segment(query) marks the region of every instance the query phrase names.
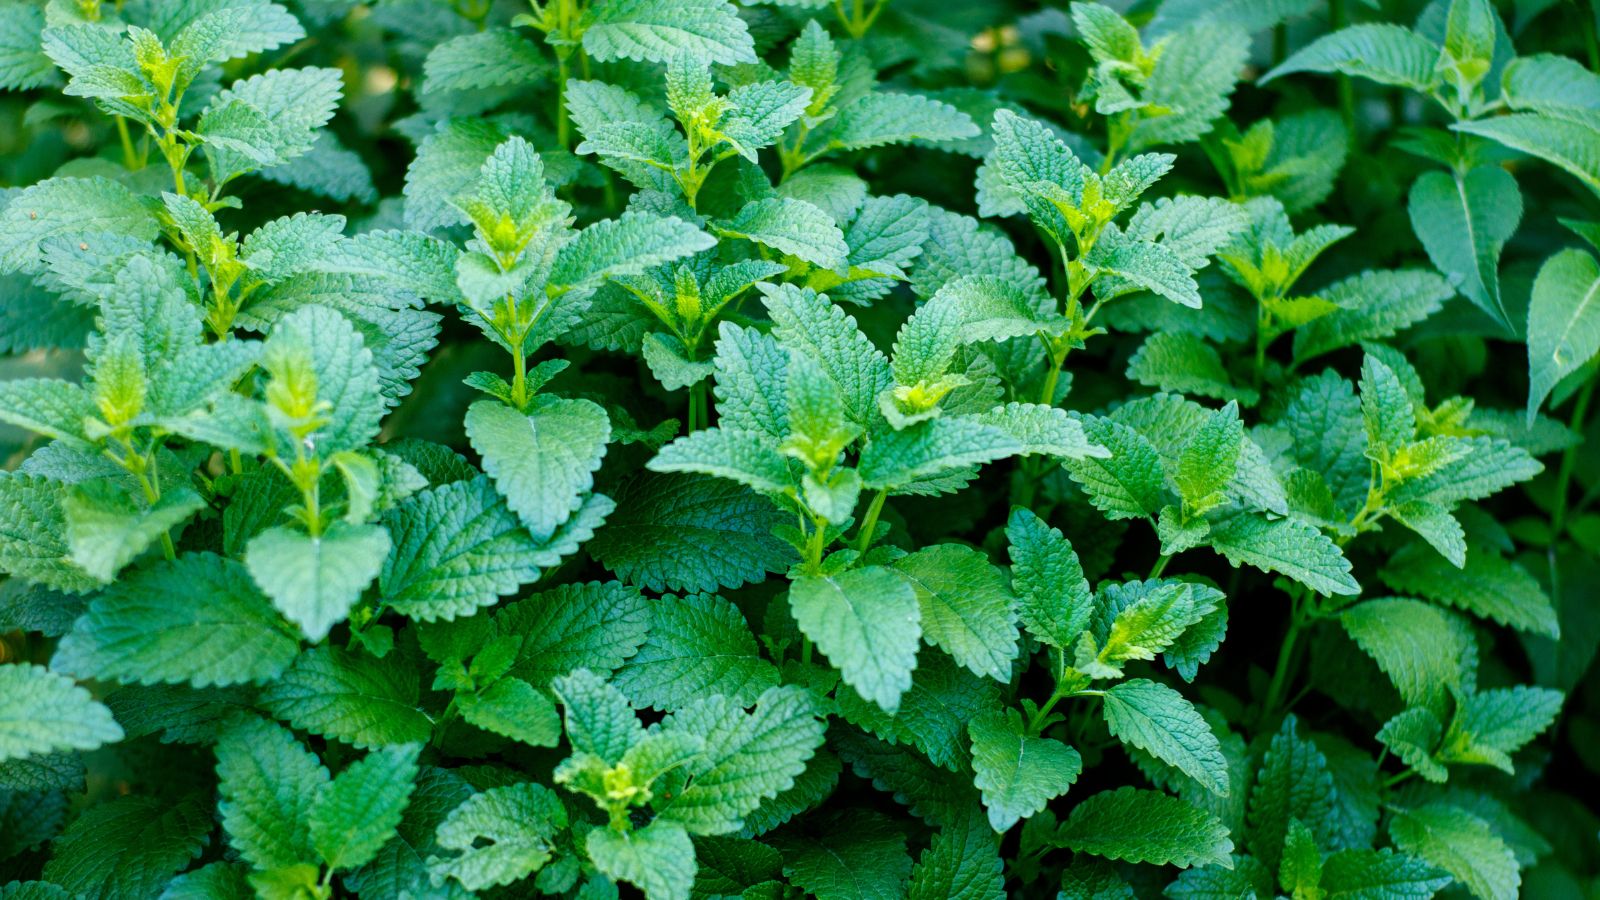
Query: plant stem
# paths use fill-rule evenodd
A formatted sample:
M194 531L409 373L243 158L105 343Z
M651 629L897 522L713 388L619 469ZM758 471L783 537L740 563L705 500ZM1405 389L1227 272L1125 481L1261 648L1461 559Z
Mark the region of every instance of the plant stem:
M869 548L887 495L887 489L880 489L876 494L869 505L867 513L862 525L858 539L857 552L864 555Z
M1336 81L1341 116L1352 144L1357 136L1356 125L1354 87L1350 77L1344 74L1337 74ZM1330 30L1336 31L1343 28L1347 21L1346 0L1329 0Z
M1566 449L1563 454L1558 472L1555 498L1551 518L1551 539L1547 552L1547 564L1549 573L1550 597L1558 612L1562 605L1562 589L1560 567L1558 563L1558 549L1560 540L1567 526L1570 486L1577 460L1577 453L1584 430L1589 406L1600 377L1592 375L1578 394L1570 422L1570 428L1580 436L1580 443Z
M1145 580L1152 580L1160 577L1164 572L1172 556L1164 553L1156 560Z
M1304 624L1299 594L1295 593L1291 597L1292 608L1290 625L1280 647L1275 668L1263 706L1263 719L1271 716L1280 706L1289 682L1291 665L1297 645L1298 636Z

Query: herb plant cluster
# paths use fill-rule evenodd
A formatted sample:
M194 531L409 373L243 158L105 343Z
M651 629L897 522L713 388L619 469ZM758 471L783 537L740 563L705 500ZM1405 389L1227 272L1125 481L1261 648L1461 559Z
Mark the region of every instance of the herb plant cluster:
M1479 900L1600 897L1600 694L1588 676L1600 636L1600 159L1600 7L1571 0L985 0L0 0L0 632L0 898L738 898Z

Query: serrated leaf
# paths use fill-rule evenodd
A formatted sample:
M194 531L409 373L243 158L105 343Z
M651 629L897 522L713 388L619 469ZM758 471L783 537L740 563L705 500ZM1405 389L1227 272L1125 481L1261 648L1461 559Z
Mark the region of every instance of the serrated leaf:
M688 900L696 871L694 847L685 829L673 822L653 822L644 828L629 833L600 828L592 830L586 840L586 848L591 859L599 870L614 880L625 881L638 887L649 900Z
M722 695L739 704L753 703L765 689L778 685L778 670L759 656L756 641L738 608L718 595L692 594L680 598L667 595L650 605L650 629L647 639L614 676L614 682L636 705L675 711L703 697Z
M463 720L479 728L534 746L554 747L559 742L561 731L560 719L551 700L523 680L513 677L503 677L476 694L458 694L456 701Z
M1582 123L1534 113L1514 113L1506 116L1489 117L1482 120L1457 123L1454 128L1459 131L1491 139L1511 148L1540 158L1568 172L1594 191L1600 192L1600 151L1596 150L1595 140L1598 129L1591 123Z
M330 776L316 756L303 746L286 727L254 717L240 719L223 732L216 746L222 823L230 845L247 861L261 870L285 867L316 858L308 818L320 790L330 782Z
M1553 604L1534 576L1515 562L1494 554L1487 548L1470 548L1462 566L1456 567L1443 558L1415 547L1408 547L1396 552L1378 576L1394 590L1423 597L1527 632L1555 637L1560 635L1560 624Z
M1296 519L1271 519L1256 515L1239 515L1212 527L1208 540L1212 547L1225 556L1235 567L1247 563L1262 570L1284 574L1318 593L1330 595L1355 595L1361 590L1352 575L1349 561L1332 541L1315 528Z
M499 633L523 637L510 673L543 689L555 678L578 668L609 672L618 668L644 644L649 626L648 603L638 589L616 582L564 585L506 606L493 616Z
M610 420L603 409L590 401L546 397L537 399L525 414L494 400L478 400L467 410L465 425L470 442L482 456L485 469L513 511L519 515L536 540L545 540L580 507L583 495L593 486L593 472L598 469L611 434Z
M1554 254L1541 267L1533 285L1528 316L1527 334L1530 381L1527 411L1529 423L1560 380L1584 365L1600 351L1600 265L1592 254L1576 249L1567 249Z
M894 562L893 568L910 583L918 599L923 638L945 651L974 673L1007 682L1018 653L1016 601L1002 572L990 563L986 555L956 543L930 546Z
M460 851L458 855L447 857L429 856L426 863L435 887L442 887L452 878L464 889L478 891L511 884L541 869L554 855L556 834L567 826L568 815L556 793L537 783L523 782L478 792L451 811L437 827L436 839L440 849Z
M845 265L850 251L843 234L830 216L820 208L806 201L785 197L775 197L750 202L731 218L712 225L723 236L744 238L811 263L824 269L838 269Z
M725 65L756 62L753 41L735 6L726 0L671 0L665 3L648 0L611 0L593 12L593 19L583 33L583 48L597 60L629 59L641 61L664 62L681 53Z
M614 575L654 590L706 591L737 587L786 568L795 558L794 550L771 533L785 519L771 501L741 485L707 476L643 474L630 481L618 495L618 510L588 546L591 553Z
M658 806L657 822L675 823L696 834L721 834L739 830L746 815L792 786L822 741L823 726L810 695L798 687L771 687L761 693L748 713L740 702L725 696L710 695L682 707L662 723L663 732L696 735L704 740L704 750L684 770L688 785Z
M346 651L333 646L324 646L305 651L282 677L262 691L259 703L275 716L287 720L297 728L362 747L387 746L428 740L432 730L430 719L417 707L421 681L413 663L393 653L381 660L359 651Z
M1449 688L1462 684L1460 637L1446 614L1420 601L1392 598L1368 601L1352 607L1341 614L1340 621L1353 640L1367 652L1393 681L1401 696L1410 705L1428 707L1439 713L1444 711Z
M153 240L157 234L157 219L126 186L104 177L86 178L52 178L25 188L0 209L0 274L15 272L37 275L45 269L41 243L53 237L81 240L83 236L105 234L123 235L143 241Z
M541 81L549 71L549 66L534 45L509 29L492 29L453 37L430 50L424 64L423 94L447 91L478 90L509 85L526 85Z
M1071 850L1118 860L1174 865L1181 868L1212 863L1228 867L1233 846L1226 828L1215 817L1176 798L1153 791L1124 787L1096 794L1079 802L1054 838Z
M352 869L367 863L394 834L412 792L418 771L417 758L422 747L416 743L375 750L345 769L330 783L320 788L307 817L310 839L322 861L332 869Z
M1175 767L1218 795L1227 795L1230 791L1228 768L1219 744L1210 727L1191 703L1169 687L1146 679L1136 679L1112 685L1104 694L1104 716L1111 734Z
M384 515L383 524L394 543L379 574L378 586L386 604L417 621L432 621L466 616L538 578L537 545L484 476L455 482L417 493Z
M1390 833L1398 848L1443 869L1451 874L1481 900L1510 900L1517 897L1521 880L1514 854L1484 820L1463 808L1443 803L1431 803L1420 807L1400 811L1390 823Z
M125 900L152 897L179 870L200 854L215 823L198 797L190 796L173 802L148 796L125 796L86 810L52 845L52 857L44 867L43 878L75 895Z
M109 710L69 679L39 666L24 664L0 666L0 762L66 750L89 750L123 739L123 730L113 718Z
M299 633L283 621L252 581L244 565L206 553L187 555L126 576L95 597L87 612L61 642L51 663L55 668L88 677L150 683L188 682L197 687L264 681L280 674L299 653Z
M939 142L972 138L980 132L969 116L948 104L920 94L867 93L840 110L828 126L813 141L828 150L854 150L914 141Z
M818 822L814 832L784 830L772 839L784 858L783 873L790 882L820 900L888 900L904 896L912 862L906 850L906 837L884 815L860 808L847 817L836 813Z
M1017 822L1041 811L1050 800L1067 792L1082 770L1082 758L1076 750L1053 739L1031 735L1025 727L1021 713L1011 708L987 713L973 719L969 726L972 743L974 782L982 793L990 824L996 832L1004 832Z
M1363 24L1342 29L1319 38L1295 53L1263 77L1263 82L1296 72L1337 72L1369 79L1382 84L1408 88L1425 93L1433 87L1435 66L1440 48L1416 32L1401 26L1386 24Z
M893 713L901 696L910 685L921 631L918 597L912 585L893 571L878 565L827 576L805 575L791 582L789 607L802 632L810 638L840 672L844 681L867 699Z
M344 619L363 591L378 575L392 544L388 531L377 525L351 525L339 520L316 537L284 525L265 530L250 540L246 548L246 564L252 577L282 614L297 624L308 639L320 642L336 624Z

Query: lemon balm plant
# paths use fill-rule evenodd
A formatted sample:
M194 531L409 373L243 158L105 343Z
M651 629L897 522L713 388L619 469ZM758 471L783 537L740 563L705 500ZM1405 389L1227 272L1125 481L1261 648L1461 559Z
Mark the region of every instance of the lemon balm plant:
M915 0L0 0L0 578L0 900L79 898L965 898L1510 898L1588 896L1600 876L1591 665L1600 643L1600 488L1593 395L1600 368L1600 12L1580 3L1463 0L941 4Z

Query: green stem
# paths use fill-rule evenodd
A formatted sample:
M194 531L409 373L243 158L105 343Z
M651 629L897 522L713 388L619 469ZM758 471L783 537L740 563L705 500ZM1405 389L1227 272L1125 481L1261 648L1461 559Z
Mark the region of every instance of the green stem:
M1171 555L1165 553L1160 556L1152 567L1145 580L1152 580L1161 577L1171 558Z
M1562 588L1558 558L1559 541L1566 529L1570 498L1570 487L1577 460L1577 452L1581 443L1565 449L1558 472L1554 505L1551 516L1551 539L1547 552L1547 559L1551 598L1557 609L1561 608ZM1588 409L1600 377L1592 375L1577 396L1570 421L1570 428L1581 437L1584 432Z
M1408 779L1416 774L1416 770L1409 768L1404 771L1396 774L1385 779L1384 784L1385 788L1392 788Z
M558 143L562 149L571 150L571 124L569 118L566 98L568 81L570 77L570 63L567 54L558 53L558 72L556 120Z
M526 372L526 357L523 347L523 340L512 341L512 350L514 369L514 374L511 393L513 406L519 411L523 411L528 403Z
M1356 126L1354 87L1351 78L1343 73L1336 76L1337 91L1341 116L1348 134L1353 144L1357 133ZM1345 4L1346 0L1329 0L1330 20L1330 30L1337 31L1345 26L1347 19Z
M700 429L708 424L706 412L704 408L706 403L705 392L705 380L693 384L690 389L687 419L687 432L691 433Z
M1041 726L1049 714L1060 700L1067 696L1060 688L1059 684L1044 705L1040 707L1030 719L1028 729L1028 734L1037 734Z
M826 522L819 517L814 517L812 521L813 530L808 544L807 555L807 569L808 573L814 574L820 571L822 557L826 544L825 536L826 532Z
M130 132L125 118L121 116L116 116L115 120L124 156L125 167L132 171L142 168L142 164L133 146Z
M870 504L859 535L857 549L858 553L865 554L869 548L887 495L887 489L880 489L873 498Z
M1304 624L1299 597L1297 593L1291 597L1292 608L1290 626L1280 646L1275 668L1263 706L1263 719L1270 717L1279 708L1289 683L1291 666L1300 632Z

